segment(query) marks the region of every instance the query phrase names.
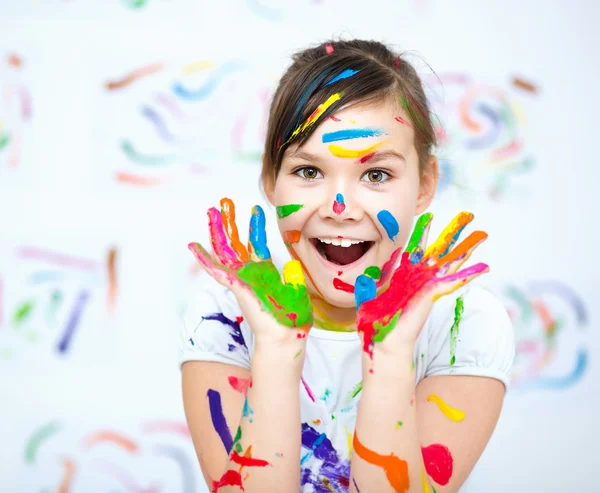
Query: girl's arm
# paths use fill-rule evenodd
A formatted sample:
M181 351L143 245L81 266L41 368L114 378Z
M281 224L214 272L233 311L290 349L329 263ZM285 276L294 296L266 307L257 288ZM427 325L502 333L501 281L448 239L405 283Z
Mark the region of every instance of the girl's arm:
M369 373L370 361L363 361L363 388L358 410L351 466L350 491L364 493L398 493L402 492L449 493L458 491L481 455L493 431L499 416L505 391L503 383L491 378L472 376L440 376L428 377L421 381L414 392L415 374L411 367L413 355L408 352L385 363L383 357L377 357L375 373Z
M212 492L227 493L241 491L240 484L246 493L264 492L283 493L298 491L300 482L300 460L301 438L299 392L301 373L304 358L302 354L292 361L286 348L262 346L258 342L251 361L251 370L221 363L203 362L186 362L183 366L183 397L187 421L204 476ZM247 404L243 392L252 381L247 391Z

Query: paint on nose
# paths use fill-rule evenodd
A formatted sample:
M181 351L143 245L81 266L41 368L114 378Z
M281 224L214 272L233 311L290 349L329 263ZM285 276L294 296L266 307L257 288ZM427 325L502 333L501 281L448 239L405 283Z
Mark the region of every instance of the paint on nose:
M338 215L342 213L345 209L345 205L343 195L339 193L338 193L333 204L333 209L334 213Z

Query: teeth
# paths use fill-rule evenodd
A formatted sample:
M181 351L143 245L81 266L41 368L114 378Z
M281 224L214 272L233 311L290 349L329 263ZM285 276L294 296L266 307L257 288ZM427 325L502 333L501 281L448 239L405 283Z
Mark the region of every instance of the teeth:
M354 244L363 243L365 240L354 240L343 238L318 238L319 241L323 243L330 244L337 246L348 247Z

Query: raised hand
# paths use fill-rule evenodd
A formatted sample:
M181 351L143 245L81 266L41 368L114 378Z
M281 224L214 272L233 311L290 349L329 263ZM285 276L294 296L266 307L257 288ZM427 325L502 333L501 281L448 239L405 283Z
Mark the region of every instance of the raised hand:
M199 243L191 242L188 247L210 275L219 283L230 288L236 296L246 319L257 337L264 335L274 336L279 339L287 337L295 331L297 337L304 337L313 324L312 308L300 263L296 260L291 260L286 263L283 270L283 284L279 272L272 262L270 253L266 243L265 216L261 206L253 206L249 230L249 239L247 248L240 242L235 217L235 206L230 199L224 197L221 201L221 212L215 208L208 209L209 226L212 245L216 260Z
M401 263L392 276L388 288L377 297L376 292L377 268L369 268L356 279L355 296L357 311L357 330L362 334L363 348L372 360L375 343L385 351L393 354L394 350L408 348L410 352L435 299L450 293L489 270L488 264L479 263L459 271L458 270L469 257L477 246L487 238L487 233L476 230L457 246L453 247L466 225L471 222L474 216L469 212L461 212L451 222L429 248L425 249L429 228L433 216L430 212L420 216L405 250L402 254ZM418 314L409 322L394 330L400 320L406 320L410 311Z

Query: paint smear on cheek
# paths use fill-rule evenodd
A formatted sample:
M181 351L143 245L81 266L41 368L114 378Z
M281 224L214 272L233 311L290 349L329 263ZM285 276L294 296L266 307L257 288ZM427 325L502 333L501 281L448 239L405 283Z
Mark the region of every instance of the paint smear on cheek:
M334 213L338 215L342 213L345 209L345 207L344 198L342 194L338 193L333 204L333 209Z
M391 241L395 241L395 239L399 232L399 226L397 221L394 217L389 211L385 210L381 210L377 215L378 219L386 231Z
M354 286L350 284L345 282L338 278L334 278L333 280L333 284L334 288L345 292L351 293L353 294L355 290Z
M456 359L455 355L460 321L462 317L464 310L464 304L462 296L461 296L456 299L454 322L450 330L450 353L451 357L450 361L450 365L454 365Z
M277 216L281 219L286 217L298 211L303 208L304 204L286 204L288 205L277 206L276 208Z
M435 402L443 414L447 417L453 421L458 422L462 421L465 417L465 413L463 411L450 407L445 401L435 394L430 394L427 399L428 402Z
M449 481L452 475L453 469L453 458L448 448L440 444L432 444L426 447L422 447L422 452L425 468L428 475L437 483L441 485L446 485Z

